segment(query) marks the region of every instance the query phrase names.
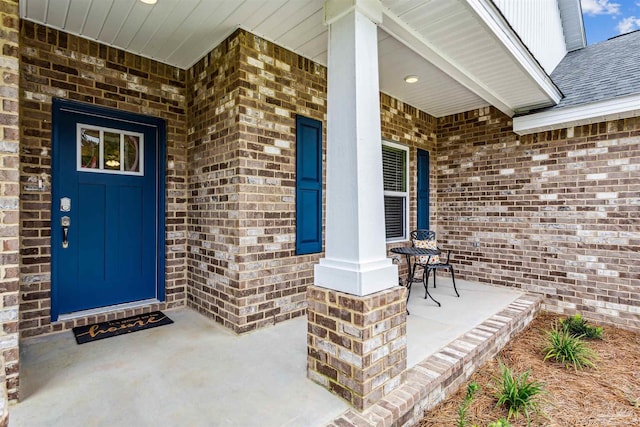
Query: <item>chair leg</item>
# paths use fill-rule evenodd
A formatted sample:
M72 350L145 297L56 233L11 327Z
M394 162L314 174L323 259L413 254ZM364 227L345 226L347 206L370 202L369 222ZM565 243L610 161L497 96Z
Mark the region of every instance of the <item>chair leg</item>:
M433 269L434 280L433 281L434 286L433 286L435 290L436 286L436 282L437 270L435 269Z
M451 273L452 280L455 293L456 293L457 297L461 297L460 296L457 290L455 280L455 276L454 269L451 265L449 268Z
M425 288L425 295L424 299L427 299L428 297L428 281L431 270L427 268L424 268L423 271L423 284Z
M428 288L428 277L431 270L426 268L425 269L423 277L424 285L426 293L425 294L425 299L430 298L440 307L441 307L441 303L434 299L432 295L429 293ZM434 277L435 275L435 270L434 272Z

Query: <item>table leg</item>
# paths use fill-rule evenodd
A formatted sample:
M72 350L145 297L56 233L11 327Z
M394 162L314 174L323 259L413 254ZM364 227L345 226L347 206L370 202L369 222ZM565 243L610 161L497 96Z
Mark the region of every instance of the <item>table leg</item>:
M410 313L408 309L409 297L410 297L412 281L413 273L411 269L411 262L410 257L407 253L405 256L407 261L408 275L408 277L405 286L407 287L408 291L407 297L406 300L406 306L407 315L411 314Z

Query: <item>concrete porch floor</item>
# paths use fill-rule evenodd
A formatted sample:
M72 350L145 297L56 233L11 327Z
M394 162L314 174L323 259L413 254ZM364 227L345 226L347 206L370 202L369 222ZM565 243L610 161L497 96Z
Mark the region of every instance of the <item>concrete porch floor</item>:
M55 335L27 340L21 344L21 403L10 407L10 426L217 426L324 426L349 409L346 403L306 378L306 318L300 318L242 336L238 336L189 309L166 311L175 324L77 346L70 331ZM449 280L438 278L438 288L431 292L443 305L439 308L430 300L424 300L424 289L418 283L414 284L409 305L410 315L407 322L408 369L416 365L452 341L503 309L524 294L516 290L458 281L461 298L456 298Z

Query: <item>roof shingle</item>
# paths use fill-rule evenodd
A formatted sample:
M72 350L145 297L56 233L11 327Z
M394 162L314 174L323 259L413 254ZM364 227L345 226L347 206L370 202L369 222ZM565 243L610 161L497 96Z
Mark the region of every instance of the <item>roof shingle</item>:
M597 102L640 93L640 31L635 31L568 53L552 73L551 78L565 96L558 105L545 109L546 111L559 109Z

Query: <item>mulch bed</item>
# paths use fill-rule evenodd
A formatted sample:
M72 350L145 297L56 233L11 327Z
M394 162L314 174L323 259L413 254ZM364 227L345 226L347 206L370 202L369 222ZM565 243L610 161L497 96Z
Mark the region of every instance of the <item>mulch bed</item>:
M640 426L640 334L612 327L604 326L604 340L588 340L589 345L599 354L596 369L588 368L578 371L567 369L559 364L543 360L544 334L560 316L542 312L532 323L500 352L499 359L518 374L531 369L530 379L543 382L546 392L540 398L540 414L532 418L532 426L598 426ZM494 358L481 367L469 380L478 382L480 388L468 410L468 426L486 427L490 423L507 416L506 409L497 408L494 387L495 379L500 373L498 359ZM455 394L426 414L418 426L423 427L455 426L458 419L458 409L466 393L466 382ZM525 417L510 419L512 427L527 426Z

